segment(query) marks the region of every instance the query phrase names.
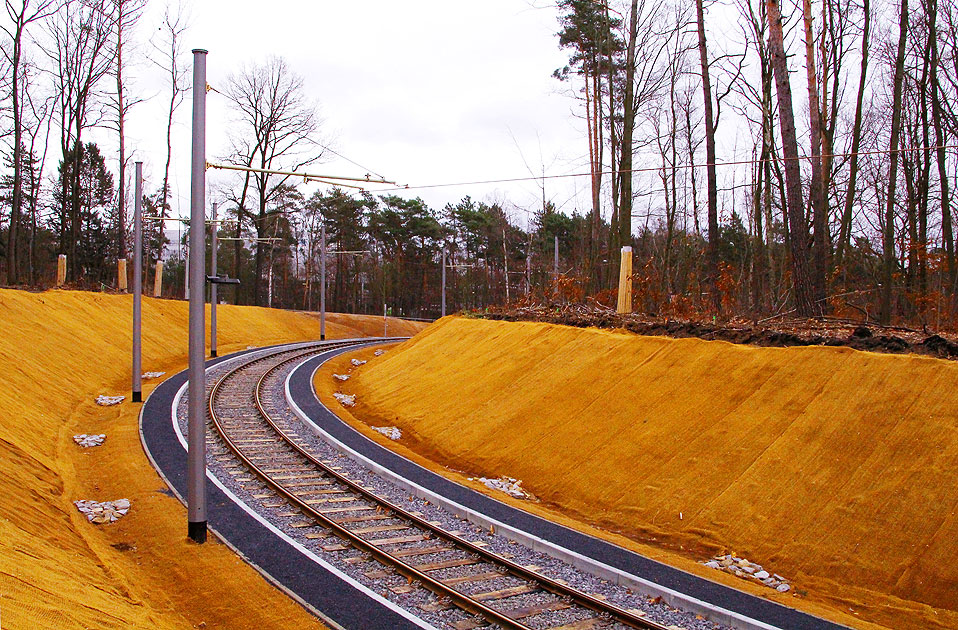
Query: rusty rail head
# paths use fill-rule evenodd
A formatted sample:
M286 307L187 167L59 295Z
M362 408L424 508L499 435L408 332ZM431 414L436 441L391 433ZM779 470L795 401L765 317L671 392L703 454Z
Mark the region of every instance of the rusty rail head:
M254 391L254 404L264 420L282 439L287 445L335 480L348 487L350 491L395 513L398 519L404 520L491 563L501 566L514 576L534 582L539 588L556 596L570 600L583 607L632 627L653 630L667 630L667 627L635 614L630 611L572 588L511 561L450 533L411 513L387 500L376 495L334 470L300 447L280 428L263 406L261 393L263 384L268 377L284 365L315 353L317 346L295 355L271 367L258 379ZM448 598L461 608L511 630L529 630L528 626L482 603L472 599L366 541L306 503L273 479L258 466L246 457L225 433L213 409L213 400L222 382L241 369L276 355L261 357L234 369L217 381L210 393L208 408L213 423L230 450L265 483L304 512L340 537L383 563L394 567L407 578L418 581L441 598ZM323 349L349 346L357 341L318 345Z

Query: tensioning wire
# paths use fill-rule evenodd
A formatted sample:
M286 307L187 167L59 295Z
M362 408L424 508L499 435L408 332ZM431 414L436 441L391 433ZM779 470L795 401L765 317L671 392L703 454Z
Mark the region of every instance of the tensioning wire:
M586 172L553 175L517 177L494 179L418 185L406 185L393 188L381 189L375 192L388 192L406 190L417 190L438 188L532 181L539 181L630 173L659 172L663 166L637 168L621 170L604 170L596 173ZM886 155L894 153L906 153L924 151L931 151L941 149L952 151L958 150L958 145L940 145L938 146L903 148L896 151L887 150L864 151L844 153L837 153L821 155L819 159L875 155ZM773 158L719 162L711 163L714 167L720 167L763 164L767 162L775 162L779 160L811 160L814 156L798 156L794 158ZM710 163L696 164L675 166L675 170L687 170L708 167Z

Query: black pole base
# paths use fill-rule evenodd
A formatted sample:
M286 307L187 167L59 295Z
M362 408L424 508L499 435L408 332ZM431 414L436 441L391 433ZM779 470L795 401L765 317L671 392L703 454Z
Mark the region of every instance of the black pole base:
M142 392L140 391L133 391L132 394L132 402L135 403L141 403L142 401Z
M218 356L216 350L211 350L210 356L211 358L215 358Z
M325 341L325 335L323 334L321 334L320 339L321 341Z
M196 543L201 544L205 543L207 539L207 521L200 522L188 522L188 537Z

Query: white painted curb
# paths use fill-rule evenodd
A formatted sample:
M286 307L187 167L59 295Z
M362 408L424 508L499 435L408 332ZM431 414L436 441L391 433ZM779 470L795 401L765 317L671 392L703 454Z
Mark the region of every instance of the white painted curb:
M321 567L379 604L409 620L424 630L438 630L438 629L375 592L333 566L277 528L226 487L211 471L207 470L207 476L226 496L277 537ZM307 602L236 548L225 536L211 527L211 531L225 544L269 581L327 624L338 630L347 630L324 613ZM177 392L174 398L171 411L172 424L177 437L184 450L188 450L188 445L177 420L177 411L180 402L188 387L187 381ZM142 433L142 417L140 423L141 442L153 467L163 478L171 490L185 506L186 500L165 477L146 447L145 439ZM256 351L222 361L215 366L206 368L207 372L226 364L247 358ZM289 349L311 345L312 344L290 344Z
M701 615L709 620L741 630L783 630L776 627L698 599L621 570L494 519L460 504L402 477L385 467L355 451L335 438L313 422L292 398L289 383L293 375L311 358L305 360L290 372L285 381L285 393L288 404L294 411L316 434L342 453L418 497L439 505L452 513L486 529L493 525L497 532L531 549L563 561L596 576L654 597L659 597L670 606ZM310 375L311 389L319 402L313 383L316 371L323 365L323 360Z

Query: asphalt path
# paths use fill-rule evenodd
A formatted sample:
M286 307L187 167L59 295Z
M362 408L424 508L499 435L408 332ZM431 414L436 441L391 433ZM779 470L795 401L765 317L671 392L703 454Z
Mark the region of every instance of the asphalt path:
M552 522L500 502L486 495L451 481L389 450L354 430L318 401L312 383L313 373L329 357L317 356L308 360L295 369L287 381L288 395L309 419L325 432L354 451L414 483L464 506L531 535L620 570L716 606L779 628L791 630L838 630L843 626L747 593L722 585L653 560L605 541Z
M287 383L289 396L313 424L349 448L399 476L474 511L480 512L495 520L583 556L702 601L779 628L801 630L838 630L842 626L665 565L610 543L554 523L505 504L434 473L390 451L351 428L317 400L312 384L313 373L324 361L356 347L329 350L309 359L293 371ZM331 624L345 628L384 630L422 627L381 597L350 581L263 522L207 476L208 524L212 532L233 548L267 578ZM176 496L185 502L187 453L174 428L172 417L174 401L188 378L185 370L161 383L144 403L140 419L141 439L148 456ZM240 352L208 361L207 367L262 349Z
M285 540L237 503L208 477L206 481L208 525L210 530L274 583L332 625L350 629L403 630L422 627L384 603L384 598L370 597L370 593L346 581ZM187 381L187 372L184 371L166 380L155 389L144 403L140 418L141 440L148 455L161 475L180 500L185 502L187 483L186 475L187 453L176 434L172 419L172 408L178 392ZM208 361L206 365L210 367L234 357L247 354L253 350L236 353ZM348 349L335 349L317 356L330 358ZM184 513L183 534L188 532Z

